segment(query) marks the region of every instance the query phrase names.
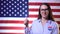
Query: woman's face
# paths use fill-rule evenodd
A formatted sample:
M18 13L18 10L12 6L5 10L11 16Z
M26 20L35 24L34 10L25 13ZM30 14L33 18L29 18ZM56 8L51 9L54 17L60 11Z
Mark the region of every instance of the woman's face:
M48 8L46 5L41 5L40 11L42 11L40 13L42 17L43 18L47 18L49 13Z

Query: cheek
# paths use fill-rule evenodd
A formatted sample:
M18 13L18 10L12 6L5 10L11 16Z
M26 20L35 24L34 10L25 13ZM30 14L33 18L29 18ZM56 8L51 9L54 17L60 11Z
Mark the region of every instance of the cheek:
M46 15L50 14L48 13L50 12L46 12Z
M41 16L45 15L43 14L44 12L39 13L41 14Z

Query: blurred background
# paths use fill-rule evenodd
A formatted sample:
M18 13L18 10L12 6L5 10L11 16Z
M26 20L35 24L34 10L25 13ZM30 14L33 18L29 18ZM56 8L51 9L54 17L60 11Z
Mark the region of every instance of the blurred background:
M26 17L28 18L29 22L29 28L31 25L33 20L37 19L38 15L38 11L40 10L38 10L40 5L42 4L40 3L48 3L50 6L52 10L53 15L55 20L59 25L59 29L60 29L60 0L0 0L0 34L24 34L24 29L25 25L24 27L24 21ZM60 32L60 31L59 31L59 32Z

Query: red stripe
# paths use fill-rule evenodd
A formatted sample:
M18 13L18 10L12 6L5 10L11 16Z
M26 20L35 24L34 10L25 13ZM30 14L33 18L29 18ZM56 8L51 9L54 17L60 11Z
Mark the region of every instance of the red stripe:
M2 27L0 26L1 31L2 29L5 30L3 29L8 30L8 29L11 30L24 30L24 27ZM59 28L60 28L60 27L59 26Z
M36 12L40 10L39 9L35 9L33 8L28 10L31 11L35 12L36 10ZM60 12L60 9L52 9L53 12Z
M0 23L10 23L19 24L23 24L24 22L24 21L12 20L0 20ZM30 24L32 21L29 21Z
M24 30L24 27L4 27L6 26L2 27L0 26L1 31L2 29L9 30L7 29L12 30Z
M0 23L12 23L23 24L23 21L13 20L0 20Z
M23 24L24 22L25 21L20 21L8 20L0 20L0 23L6 23L4 24L9 23L7 24L11 23L18 24ZM33 21L29 21L29 24L33 23L31 22ZM59 23L60 25L60 21L56 21ZM34 16L33 15L33 17L34 17Z
M59 24L60 24L60 21L55 21Z
M7 29L11 30L9 29L14 30L24 30L24 27L4 27L6 26L2 27L0 25L0 29L2 29L9 30Z
M31 17L35 18L38 18L38 15L29 15L29 17L33 18ZM54 18L60 18L60 15L53 15Z
M60 15L53 15L54 18L60 18Z
M1 34L25 34L23 33L0 33Z
M29 17L33 18L31 17L36 18L39 16L37 15L29 15Z
M12 30L24 30L24 27L10 27L2 26L4 27L0 26L0 30L1 29L9 30L7 29ZM60 24L60 21L57 21L58 24Z
M37 2L29 2L29 5L41 5L43 3ZM60 3L48 3L49 5L54 6L60 6Z

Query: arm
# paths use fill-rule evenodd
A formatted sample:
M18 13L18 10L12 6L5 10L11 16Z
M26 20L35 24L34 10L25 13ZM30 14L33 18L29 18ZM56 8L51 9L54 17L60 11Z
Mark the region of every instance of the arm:
M25 34L33 34L33 32L32 31L34 26L32 26L36 23L33 21L31 27L29 28L30 27L25 27Z
M26 25L25 30L25 34L33 34L33 31L32 31L34 28L35 21L33 21L31 27L29 29L28 25L28 21L26 19L25 23L25 27Z
M57 23L54 25L53 34L59 34L59 27Z

